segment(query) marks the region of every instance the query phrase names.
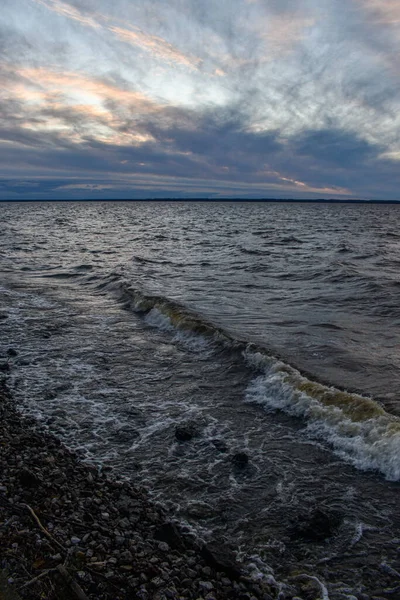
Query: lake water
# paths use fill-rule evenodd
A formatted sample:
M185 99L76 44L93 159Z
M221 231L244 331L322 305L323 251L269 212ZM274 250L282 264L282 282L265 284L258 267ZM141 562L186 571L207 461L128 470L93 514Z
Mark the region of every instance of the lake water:
M88 459L141 483L186 527L205 539L222 539L232 544L251 568L283 582L296 565L326 584L331 598L361 598L376 581L375 572L383 573L380 594L390 598L390 569L400 569L397 550L400 536L397 498L400 475L400 206L354 204L143 202L88 203L1 203L0 267L1 271L0 348L4 357L11 346L19 353L11 360L10 384L21 407ZM329 541L314 543L293 539L290 533L299 515L317 508L340 515L340 524ZM188 442L176 441L175 427L190 424L196 435ZM249 464L236 467L231 458L238 452L247 453ZM364 571L365 561L355 561L353 547L370 562L371 582Z

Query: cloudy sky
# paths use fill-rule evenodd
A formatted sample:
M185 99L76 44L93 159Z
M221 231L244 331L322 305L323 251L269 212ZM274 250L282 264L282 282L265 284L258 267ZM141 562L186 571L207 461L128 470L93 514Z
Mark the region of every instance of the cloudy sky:
M400 199L400 0L1 0L0 39L0 199L197 197L356 198Z

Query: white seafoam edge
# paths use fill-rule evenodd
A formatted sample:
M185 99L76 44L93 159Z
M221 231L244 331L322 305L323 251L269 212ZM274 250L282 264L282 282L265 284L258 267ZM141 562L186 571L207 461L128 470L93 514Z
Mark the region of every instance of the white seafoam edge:
M173 341L180 344L190 351L198 353L206 353L208 354L212 352L212 344L201 335L180 329L173 325L169 317L161 312L158 308L152 308L146 315L144 319L147 325L165 331L173 333Z
M337 455L361 470L378 470L390 481L400 481L400 418L388 413L376 402L377 415L358 420L349 416L341 405L331 404L327 405L295 386L296 382L300 384L309 381L293 368L289 367L290 378L288 375L288 365L259 353L245 352L245 359L252 366L262 370L261 374L254 378L249 385L246 392L246 402L260 405L267 411L281 410L290 415L303 418L307 423L306 433L312 438L322 440L330 444ZM374 400L355 394L350 394L355 402L364 402L371 406ZM320 385L332 394L342 392Z
M319 439L331 446L336 455L361 470L378 470L390 481L400 481L400 419L394 415L387 413L379 403L369 398L356 394L348 394L334 388L315 383L302 376L298 371L289 365L265 353L248 350L244 352L244 359L249 366L256 369L260 374L252 380L247 389L245 397L245 402L259 404L266 410L272 412L278 410L303 419L307 422L306 434L313 439ZM173 341L180 343L192 351L212 353L213 343L198 333L186 331L173 323L167 314L155 307L144 317L148 325L173 333ZM340 400L335 404L335 393L339 397L344 394L348 395L349 402L367 409L367 415L357 419L346 408ZM302 391L302 384L315 386L320 396ZM326 393L333 397L333 402L327 403L321 401ZM218 343L218 333L214 339ZM373 416L368 416L369 411Z

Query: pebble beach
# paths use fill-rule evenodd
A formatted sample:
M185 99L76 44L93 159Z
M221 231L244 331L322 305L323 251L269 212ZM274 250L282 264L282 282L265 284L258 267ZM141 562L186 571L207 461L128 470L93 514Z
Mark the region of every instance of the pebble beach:
M167 520L161 508L152 504L145 491L128 482L113 480L93 466L83 463L78 456L67 449L54 437L39 429L36 422L19 414L3 378L0 399L0 460L1 470L0 493L0 598L6 600L16 598L56 600L64 599L121 600L131 598L216 600L229 598L244 600L283 598L295 598L295 589L279 590L272 582L254 581L245 574L228 548L209 548L201 545Z

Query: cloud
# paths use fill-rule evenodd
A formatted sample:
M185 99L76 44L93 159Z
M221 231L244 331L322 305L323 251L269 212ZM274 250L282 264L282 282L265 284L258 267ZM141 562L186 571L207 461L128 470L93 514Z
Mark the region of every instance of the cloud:
M145 114L153 114L161 110L162 106L155 103L141 92L135 91L114 82L68 71L62 72L42 68L21 68L11 72L3 71L3 79L7 84L7 95L3 101L3 113L8 115L0 135L4 139L11 119L19 129L14 138L16 142L26 141L28 132L35 133L47 133L50 139L58 138L77 143L81 142L87 137L96 138L106 143L133 144L146 141L148 136L134 130L134 121ZM131 124L129 131L122 126L128 118Z
M277 55L291 51L310 34L310 30L315 24L317 20L295 12L294 13L274 14L270 14L263 17L254 24L253 29L256 34L263 43L259 51L259 60L264 61L272 60Z
M308 0L304 4L293 0L232 0L228 3L211 0L146 0L113 0L20 0L20 11L12 0L4 0L0 30L0 146L2 153L0 172L11 194L68 193L104 194L114 190L126 195L129 189L161 193L162 186L173 193L296 196L318 195L395 197L400 183L397 171L400 149L400 77L397 61L399 47L397 2L369 0ZM28 183L17 190L17 179ZM40 181L29 192L29 181Z
M370 13L371 16L378 25L381 24L397 26L400 26L400 6L397 0L358 0L363 8Z
M61 0L34 0L34 1L61 16L76 21L82 25L96 29L102 29L104 35L104 30L113 34L121 41L137 47L140 51L146 51L153 54L157 58L167 62L171 62L180 65L185 66L191 69L196 69L201 61L200 59L192 56L188 56L181 52L175 47L160 36L150 34L143 31L139 28L132 25L122 27L114 22L112 18L100 13L84 13L74 6Z
M117 36L122 41L138 47L142 49L150 52L166 61L170 61L193 69L197 68L198 64L201 62L200 59L188 56L179 51L170 44L158 36L150 35L144 33L138 29L128 29L114 26L110 26L109 30Z
M68 3L61 0L34 0L37 4L41 5L63 17L79 22L82 25L91 27L96 29L100 27L100 25L92 16L88 16L84 14L75 7Z
M293 148L295 153L301 156L308 156L318 163L323 162L333 165L339 165L343 167L353 167L358 164L365 164L368 160L376 158L380 154L381 150L378 145L373 145L351 133L344 131L332 129L324 129L326 130L308 131L304 131L294 139Z

